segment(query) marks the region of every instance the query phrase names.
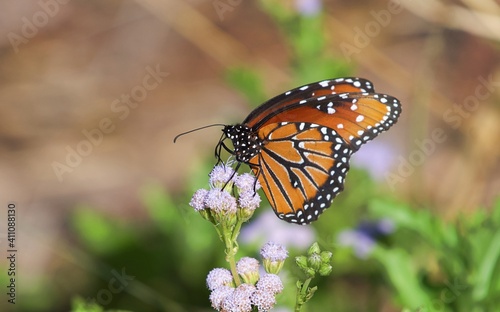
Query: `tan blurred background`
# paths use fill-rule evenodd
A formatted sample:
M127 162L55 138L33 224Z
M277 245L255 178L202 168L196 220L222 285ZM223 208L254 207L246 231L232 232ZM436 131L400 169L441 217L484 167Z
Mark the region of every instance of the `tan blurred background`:
M246 65L259 71L270 96L292 87L288 65L289 51L276 25L259 7L257 2L233 0L230 10L219 15L212 1L195 0L187 1L159 0L113 1L3 1L0 5L0 169L1 207L14 200L18 206L19 269L25 286L74 256L60 249L68 243L65 229L68 212L79 203L87 203L119 218L142 220L144 213L137 194L140 187L151 181L159 182L173 192L180 190L194 161L212 153L220 133L216 128L185 137L174 145L171 139L180 132L211 123L231 123L242 121L250 110L244 98L226 84L223 78L225 71L232 66ZM499 41L500 37L500 4L494 0L428 1L420 4L402 0L403 7L378 34L351 56L357 66L356 75L372 80L379 91L397 96L403 102L404 114L395 129L379 138L397 150L392 173L398 173L398 155L407 160L418 147L415 141L430 138L434 129L442 129L447 139L415 167L415 173L390 187L387 178L380 181L400 195L423 205L429 203L442 208L447 218L481 205L489 205L500 190L500 105ZM326 34L332 55L343 57L342 42L356 47L356 27L362 29L375 20L373 13L388 9L389 1L324 1ZM472 109L459 111L481 84L481 79L493 81ZM3 253L5 249L5 215L0 214ZM85 133L94 133L97 144L89 144ZM80 148L86 156L70 156ZM131 95L131 104L126 104L124 96Z

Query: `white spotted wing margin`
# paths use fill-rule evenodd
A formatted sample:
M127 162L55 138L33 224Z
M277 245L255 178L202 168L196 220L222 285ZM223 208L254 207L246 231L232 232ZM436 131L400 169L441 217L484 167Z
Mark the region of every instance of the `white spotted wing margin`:
M349 159L353 151L350 147L335 130L313 123L282 122L268 125L262 129L267 138L258 157L258 165L252 167L262 185L267 197L277 216L285 221L298 224L307 224L317 219L322 212L331 205L332 200L343 190L345 177L349 168Z
M344 78L339 78L323 80L298 87L276 96L262 104L251 112L243 122L244 123L255 129L260 127L265 124L268 119L281 112L289 110L305 104L311 104L311 100L326 96L335 99L332 96L343 93L368 93L373 94L375 91L372 82L366 79L354 77L348 77Z

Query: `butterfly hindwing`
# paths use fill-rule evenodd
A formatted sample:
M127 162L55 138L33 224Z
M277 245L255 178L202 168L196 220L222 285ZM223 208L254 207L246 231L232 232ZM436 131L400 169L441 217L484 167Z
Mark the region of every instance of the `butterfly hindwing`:
M349 167L348 161L352 151L342 138L333 130L317 124L309 123L284 123L267 125L260 130L259 136L266 137L266 143L259 154L250 162L259 164L254 169L270 203L278 217L292 223L307 224L317 219L320 213L330 205L333 199L343 188L345 177Z

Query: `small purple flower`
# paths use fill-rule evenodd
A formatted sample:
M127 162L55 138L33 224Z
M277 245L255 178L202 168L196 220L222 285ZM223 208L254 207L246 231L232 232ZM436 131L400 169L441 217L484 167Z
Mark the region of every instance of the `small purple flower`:
M239 207L242 209L246 209L252 212L257 208L259 207L261 200L261 199L258 193L254 193L253 189L252 191L243 192L239 194L238 201Z
M272 242L267 242L261 249L260 253L263 258L272 261L284 261L288 256L288 252L284 246L280 244Z
M198 189L194 194L189 204L189 205L195 209L195 211L200 211L205 209L206 208L205 203L206 198L209 191L204 189Z
M251 301L253 305L257 307L259 312L261 312L268 311L272 309L276 303L275 295L266 291L257 289L252 295L251 297Z
M351 161L354 166L366 169L374 180L379 181L384 181L388 173L396 162L397 153L394 147L382 141L376 141L371 144L367 144L362 150L354 154Z
M250 192L255 193L261 187L259 182L257 180L256 182L256 177L248 173L245 173L240 175L236 178L234 183L238 189L240 193Z
M235 290L236 289L228 286L222 286L217 288L212 291L209 297L209 299L213 308L218 311L221 311L223 301L232 294Z
M242 257L237 263L236 268L239 275L241 276L245 283L252 284L252 285L256 283L259 278L259 263L256 259L248 257Z
M212 187L212 188L216 188L220 189L226 185L226 183L230 182L232 177L233 180L237 177L237 174L235 173L233 168L224 164L220 164L222 165L218 165L213 168L209 175L209 182Z
M207 276L206 280L208 289L212 291L223 286L231 286L233 282L233 278L231 273L229 270L222 268L216 268L212 270L211 270Z
M310 227L299 227L295 225L284 222L276 222L276 217L271 209L266 209L265 211L258 215L255 220L242 228L241 237L241 242L248 244L262 243L268 240L283 244L288 247L295 247L299 249L305 249L313 243L315 239L315 231Z
M365 259L368 257L375 245L375 241L371 238L355 230L346 230L339 233L338 237L338 241L340 245L353 247L355 253L358 258Z
M271 293L275 295L282 292L284 287L282 282L278 275L274 274L271 274L267 273L262 276L257 283L256 286L258 290L262 290Z
M206 197L205 202L206 207L210 209L216 213L230 213L235 214L237 210L236 199L230 194L226 191L222 191L219 189L213 189L208 192Z
M297 0L295 1L297 10L301 15L306 16L313 16L319 14L322 8L322 4L321 0Z
M247 284L242 284L236 288L231 294L224 299L221 306L223 311L232 312L252 312L252 306L251 297L255 290L255 286Z
M395 226L392 220L388 219L382 219L375 222L362 222L358 225L356 229L360 232L364 233L366 235L376 239L380 237L385 236L394 232Z
M283 245L277 243L271 242L267 242L261 249L260 253L263 259L263 264L264 268L267 273L278 274L282 268L285 260L288 256L288 252Z
M238 274L243 275L243 274L252 273L258 273L259 268L259 264L258 260L250 257L243 257L238 261L236 266Z
M383 219L376 222L361 222L355 229L342 231L338 236L337 239L340 245L353 247L355 253L358 258L365 259L369 256L376 244L376 240L381 237L386 236L394 231L394 225L392 221L388 219Z

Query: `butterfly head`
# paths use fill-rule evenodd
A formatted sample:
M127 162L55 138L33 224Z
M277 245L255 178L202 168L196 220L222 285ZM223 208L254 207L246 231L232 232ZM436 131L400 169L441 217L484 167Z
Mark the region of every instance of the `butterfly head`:
M255 156L259 154L262 146L263 142L252 129L245 125L241 124L235 125L228 125L223 128L223 132L225 136L219 144L223 144L223 139L228 138L231 140L235 150L229 151L236 157L237 161L247 163Z

